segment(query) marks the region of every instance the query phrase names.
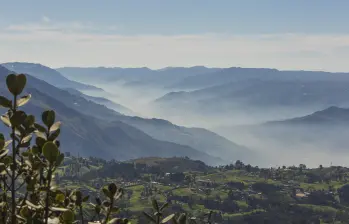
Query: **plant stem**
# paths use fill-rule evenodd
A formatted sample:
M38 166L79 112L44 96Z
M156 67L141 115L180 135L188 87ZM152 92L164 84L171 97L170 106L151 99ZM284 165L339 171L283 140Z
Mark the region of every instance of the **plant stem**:
M46 196L45 205L45 224L49 223L48 222L49 212L49 199L51 183L52 175L52 165L50 164L48 171L47 180L48 180Z
M83 215L82 205L80 205L79 208L80 208L81 222L83 224L84 224L84 220Z
M111 211L113 207L114 202L114 198L110 198L110 202L111 201L109 209L105 220L105 224L109 221L109 216L110 218Z
M40 168L40 185L44 184L43 183L43 168Z
M103 222L101 220L100 214L98 214L98 219L99 223Z
M12 141L12 167L11 186L11 197L12 202L11 217L12 224L16 224L17 217L16 216L16 193L15 178L15 174L17 166L16 161L16 154L15 135L15 128L14 126L10 126L12 127L12 137L11 135ZM15 94L14 98L13 107L13 113L15 113L17 108L17 97Z
M2 213L2 219L3 223L6 223L6 221L8 217L7 209L5 208L8 206L6 206L1 213ZM6 187L2 196L2 201L7 203L8 202L7 197L7 190ZM5 180L4 181L5 183Z

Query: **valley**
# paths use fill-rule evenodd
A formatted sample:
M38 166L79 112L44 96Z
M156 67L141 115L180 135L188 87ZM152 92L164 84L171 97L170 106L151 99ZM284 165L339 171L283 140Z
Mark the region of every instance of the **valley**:
M274 0L213 1L205 0L99 1L87 0L33 1L1 1L0 17L0 224L349 224L349 29L347 28L349 1L301 0L286 1Z
M310 71L282 71L274 69L234 68L209 68L197 67L164 69L160 70L140 69L102 68L66 68L56 69L69 78L89 84L93 83L118 97L107 98L126 106L138 112L138 116L149 118L160 118L181 126L194 127L201 127L214 132L252 151L255 156L248 155L249 161L262 166L270 166L291 165L300 161L315 167L320 163L338 163L345 166L347 157L345 122L313 124L309 126L308 122L301 120L296 128L287 121L275 127L270 127L270 123L301 117L305 117L318 111L325 111L329 108L347 108L349 104L349 92L347 87L349 83L348 74ZM115 78L107 83L91 78L98 75L110 77L115 73ZM290 152L300 156L292 156L285 161L281 155ZM337 114L329 113L328 120L337 118ZM168 139L164 136L159 139L167 140L173 137L169 134ZM327 161L329 153L334 161ZM162 81L166 76L166 84ZM181 73L172 73L179 70Z

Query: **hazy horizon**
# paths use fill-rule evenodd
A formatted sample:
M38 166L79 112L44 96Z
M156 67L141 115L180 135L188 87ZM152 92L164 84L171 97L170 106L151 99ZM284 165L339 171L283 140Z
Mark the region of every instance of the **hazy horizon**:
M347 14L345 10L349 6L347 2L332 3L327 1L296 1L280 3L276 0L258 1L254 0L242 1L231 1L223 0L218 3L210 1L181 1L172 2L154 1L150 2L120 1L108 1L104 4L90 0L80 1L62 1L49 3L39 0L35 5L22 0L3 3L0 12L0 40L3 44L0 53L0 61L26 61L44 64L54 68L66 66L88 67L105 66L163 68L167 66L173 67L202 65L212 67L228 67L232 65L239 67L256 67L275 68L285 70L321 70L337 72L349 71L349 66L346 59L349 55L349 31L346 27Z
M236 1L228 0L214 1L204 0L184 1L106 1L102 3L91 0L85 0L50 2L39 0L35 4L22 0L3 3L0 12L0 63L21 62L36 63L56 69L65 67L94 68L146 68L160 72L137 71L133 73L92 71L87 75L61 72L63 76L80 84L52 76L45 77L47 70L32 70L42 79L57 87L83 88L82 92L93 97L103 97L109 100L102 103L117 111L119 103L132 116L136 115L145 118L162 118L180 126L206 128L237 143L260 152L269 152L275 163L283 153L297 151L299 147L304 147L309 155L319 150L318 161L326 160L329 148L343 153L343 144L337 144L337 134L326 133L331 144L324 146L307 130L294 130L285 125L280 133L267 129L257 134L252 130L239 131L238 126L262 125L266 122L305 116L332 106L349 106L347 87L349 80L346 75L311 74L307 76L302 73L296 74L286 71L305 71L349 73L349 29L346 22L349 18L346 10L349 6L349 2L330 2L325 0L291 1L268 0L264 1L252 0ZM232 72L236 77L227 72L220 77L215 69L196 69L186 72L170 72L163 76L158 74L167 69L177 67L199 67L211 68L253 68L257 70ZM257 69L274 69L284 72L282 75L261 71ZM86 84L102 88L106 91L86 88ZM294 156L291 161L302 160ZM337 161L343 161L341 156L337 156Z
M122 67L117 65L109 66L99 65L91 66L85 65L87 66L80 66L76 65L66 66L64 65L56 67L45 64L38 61L37 62L33 61L17 61L13 60L15 61L0 61L0 64L9 63L23 63L38 64L49 67L53 69L72 68L81 68L85 69L92 68L103 68L112 69L116 68L127 69L129 68L134 69L142 69L140 68L149 69L155 71L159 71L167 69L176 68L188 68L201 67L210 68L227 69L232 68L253 69L266 69L282 71L307 71L312 72L312 71L316 72L335 73L348 73L349 75L349 67L347 71L337 71L318 69L285 69L273 67L264 67L242 66L244 67L232 65L224 67L220 67L200 64L188 66L180 66L182 65L175 66L153 67L148 67L144 65L141 65L132 67Z

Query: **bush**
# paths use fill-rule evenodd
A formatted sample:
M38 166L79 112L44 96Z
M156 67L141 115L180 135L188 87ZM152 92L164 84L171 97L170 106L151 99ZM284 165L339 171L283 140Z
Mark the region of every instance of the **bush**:
M55 172L64 160L64 154L59 151L60 143L58 139L60 132L60 123L55 120L55 112L51 110L44 111L41 118L42 122L38 123L33 115L29 115L20 109L24 105L31 99L31 95L20 96L26 85L26 76L22 74L19 75L11 74L6 77L6 83L9 91L12 95L12 100L0 95L0 105L8 110L1 118L3 122L9 129L10 135L10 139L6 141L4 135L0 134L0 177L2 193L0 198L1 218L1 223L70 223L74 223L77 219L84 223L85 221L83 215L83 203L89 202L89 196L85 196L79 191L63 191L56 188L53 184L53 177ZM101 198L96 198L96 204L88 204L94 208L97 218L103 223L128 223L128 219L118 219L113 217L113 214L119 210L114 205L116 200L122 196L123 191L114 184L111 184L103 188L104 197L102 202Z
M60 145L59 139L61 122L57 121L54 110L43 111L40 124L33 115L27 114L19 108L28 103L31 98L31 94L20 96L26 85L26 76L22 74L9 74L6 79L6 84L12 96L12 100L0 95L0 105L8 110L1 118L2 122L9 128L10 140L5 140L4 134L0 134L0 185L2 191L0 197L0 208L1 214L0 223L31 223L35 224L60 223L69 224L78 222L86 224L83 208L87 207L94 210L91 221L98 220L99 223L108 224L116 223L121 224L130 222L127 218L121 219L114 216L120 210L115 205L117 200L123 196L123 190L112 183L102 189L102 198L95 198L95 204L91 203L88 195L83 195L80 190L68 191L63 191L54 186L53 178L58 167L63 163L64 155L59 149ZM154 215L144 213L148 220L157 224L169 222L183 224L189 219L185 214L172 214L164 218L163 210L167 207L167 203L159 207L157 200L152 200Z

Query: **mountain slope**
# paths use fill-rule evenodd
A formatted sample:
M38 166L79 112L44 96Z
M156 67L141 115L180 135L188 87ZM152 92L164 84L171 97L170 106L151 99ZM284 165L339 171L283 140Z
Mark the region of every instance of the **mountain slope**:
M102 89L89 85L84 84L74 81L72 81L68 79L55 70L45 66L39 64L20 62L14 62L12 63L3 63L2 66L3 66L9 70L18 73L23 73L31 75L48 83L57 87L62 88L72 88L82 90L95 90L102 91Z
M87 83L99 83L122 82L127 86L142 86L140 85L155 86L168 88L175 83L185 78L190 76L203 74L215 71L220 70L219 68L209 68L202 66L195 66L193 67L170 67L162 69L156 70L152 70L148 68L120 68L116 67L112 68L101 67L93 68L67 67L55 69L65 76L74 80L81 81Z
M259 122L289 118L306 114L332 106L346 107L349 106L349 80L339 80L334 79L329 81L321 80L253 80L232 82L216 86L201 89L194 91L171 92L155 100L152 104L156 108L169 114L174 113L199 114L207 116L226 117L233 113L237 117L241 117L241 119Z
M119 104L105 98L101 97L90 96L83 93L75 89L69 88L65 88L65 90L74 95L79 96L96 103L99 104L106 106L108 108L116 111L123 114L130 115L134 114L134 112L127 108Z
M130 117L122 115L104 106L95 103L89 100L85 97L70 93L62 89L52 88L44 82L36 79L35 81L31 82L34 88L39 89L49 96L58 100L68 107L76 110L80 113L100 119L108 122L119 121L130 125L142 131L153 138L161 141L165 141L188 146L197 150L208 154L214 157L226 158L230 160L234 160L248 157L253 158L253 152L226 139L221 137L216 134L203 129L186 128L174 125L167 121L156 119L147 119L136 117Z
M234 161L240 159L250 161L256 159L255 153L249 149L243 146L234 143L223 137L218 135L215 133L205 129L201 128L188 128L175 125L167 121L159 119L147 119L136 117L127 117L125 116L121 118L121 121L135 127L140 130L144 132L157 139L165 141L177 143L190 146L206 153L215 157L219 157L229 161Z
M74 153L78 152L84 156L96 156L106 158L113 158L123 160L141 157L156 156L166 157L179 156L186 156L204 161L210 164L215 164L222 161L190 147L173 143L157 140L147 135L143 132L131 126L119 121L109 122L90 116L82 114L79 109L73 109L66 106L65 104L54 98L49 96L35 88L40 82L43 86L48 85L52 90L54 87L33 77L28 76L28 83L26 91L31 93L33 97L31 102L27 104L24 108L29 114L33 114L40 118L42 110L51 108L55 110L57 114L57 118L63 122L61 140L62 138L62 147L63 151L70 151ZM0 78L4 80L9 71L1 69ZM3 81L1 87L1 93L7 92ZM3 124L0 128L2 131L6 131Z
M133 158L158 155L163 157L180 156L186 156L204 160L209 163L212 161L210 157L190 147L156 140L135 128L126 124L117 121L110 123L91 117L79 113L74 110L69 108L57 101L34 89L27 89L33 94L33 98L37 100L37 104L44 104L49 107L56 110L59 117L65 125L66 129L62 129L62 141L67 143L66 148L70 150L72 141L74 149L80 148L80 154L87 155L103 156L105 158L110 158L111 155L114 158L123 160ZM37 114L34 109L32 113ZM75 140L80 138L80 142ZM29 112L32 109L27 108Z
M332 106L326 109L312 113L312 114L301 117L294 118L285 120L268 122L264 125L331 125L348 126L349 124L349 109Z
M53 98L59 101L64 104L68 107L77 110L81 113L98 118L108 120L112 120L117 115L121 114L103 105L97 104L88 100L83 97L72 94L63 89L55 88L51 85L46 82L31 76L28 76L27 79L30 86L43 92L48 96Z
M248 68L233 67L224 69L207 73L200 75L196 75L188 77L172 85L174 88L181 89L191 88L200 89L220 85L231 82L239 82L255 80L274 81L332 81L336 80L339 81L349 81L348 73L335 73L316 71L282 71L274 69L262 68Z
M278 146L277 150L284 150L288 148L293 150L308 151L313 151L314 155L323 153L347 153L347 149L349 132L349 109L336 107L329 107L329 108L304 116L283 120L267 122L262 124L234 127L230 127L230 129L220 130L223 132L229 133L235 136L253 136L252 141L258 141L261 146L266 145L272 148ZM347 154L343 154L342 156L348 156Z
M155 104L156 108L168 113L179 113L211 115L218 117L228 115L233 113L237 116L245 117L245 111L249 111L250 116L247 118L253 120L261 116L261 119L257 122L275 119L283 119L303 115L317 110L321 110L331 106L345 107L349 106L349 73L336 73L309 71L281 71L273 69L233 68L229 68L210 73L203 74L185 78L180 82L173 86L178 89L195 88L198 90L171 92L155 100Z
M232 105L235 103L241 103L260 106L267 105L281 105L294 106L302 104L307 104L317 102L338 103L346 101L349 91L347 87L349 82L339 81L287 81L249 80L251 81L232 82L221 85L188 92L172 92L156 100L158 102L168 102L172 101L176 103L185 102L196 103L192 101L198 101L207 105L207 103L219 103L223 101L231 101Z

